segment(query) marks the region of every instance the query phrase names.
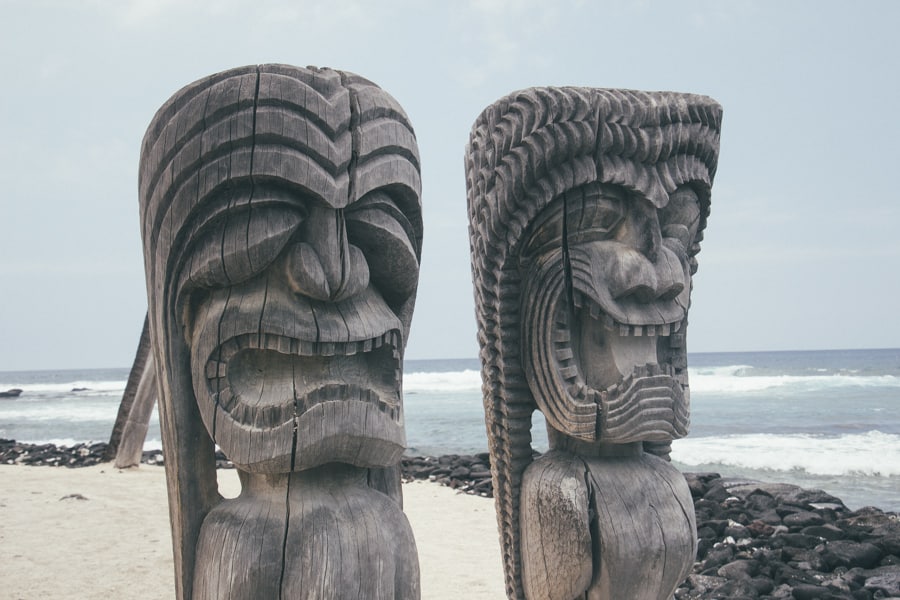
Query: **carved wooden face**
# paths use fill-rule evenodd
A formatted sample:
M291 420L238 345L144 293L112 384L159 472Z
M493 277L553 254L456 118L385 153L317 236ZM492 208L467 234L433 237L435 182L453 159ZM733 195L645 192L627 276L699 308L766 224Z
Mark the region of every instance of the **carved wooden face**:
M193 387L204 422L213 439L236 464L258 472L296 470L334 461L371 466L391 465L405 449L400 386L402 353L419 272L414 233L402 201L379 189L346 206L333 206L295 191L256 185L251 203L230 202L230 208L195 234L188 243L185 264L190 277L181 276L177 305L181 326L190 350Z
M551 202L531 226L519 256L526 288L523 297L525 368L534 396L553 428L581 439L623 443L633 441L663 441L686 435L688 414L683 336L689 302L702 209L697 193L688 184L675 190L659 207L642 197L619 187L595 183L573 189Z

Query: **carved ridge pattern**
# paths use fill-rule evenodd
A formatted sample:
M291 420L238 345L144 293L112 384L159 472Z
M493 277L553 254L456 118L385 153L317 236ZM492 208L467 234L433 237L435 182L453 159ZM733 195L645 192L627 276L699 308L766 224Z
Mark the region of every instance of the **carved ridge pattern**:
M690 418L687 403L678 402L673 399L685 396L679 384L672 385L674 375L669 368L662 374L659 365L652 364L638 369L626 377L622 383L600 393L602 439L621 444L642 440L663 441L684 437L689 430ZM634 419L636 414L640 414L641 419ZM655 414L660 414L661 418L653 418Z
M511 240L516 241L541 206L567 187L587 182L594 177L590 155L594 151L593 126L576 126L590 115L588 100L577 90L537 89L515 94L488 108L475 123L467 153L467 174L471 248L481 355L486 423L491 444L492 466L507 592L514 599L522 596L518 528L519 496L522 474L531 461L531 418L535 405L521 369L519 341L520 336L519 301L520 283L516 265L506 263ZM559 136L541 134L547 129L567 121L574 122L575 126L555 128ZM538 201L517 203L517 198L531 197L540 194Z
M219 500L215 485L214 447L194 401L189 367L165 368L191 361L178 325L181 307L175 292L192 287L224 287L245 281L272 263L297 229L301 212L282 209L306 195L317 198L340 210L372 190L385 189L396 203L416 261L421 259L420 161L412 127L399 104L372 82L355 75L332 70L274 65L260 65L228 70L201 80L178 91L159 109L143 138L139 179L141 225L144 242L152 342L157 356L156 373L161 392L160 405L162 437L166 448L178 598L190 597L196 539L204 516ZM397 408L381 404L369 393L350 391L377 412L397 416ZM310 405L350 389L326 386L305 398ZM415 283L397 314L407 326L415 297ZM347 340L347 349L332 348L332 353L381 343L374 332L371 340ZM286 338L258 340L259 347L284 346ZM393 358L395 379L400 377L401 348ZM393 330L387 334L393 346L405 331ZM208 376L218 379L220 365L208 365ZM194 470L186 475L181 465L189 465ZM281 421L274 411L268 423ZM356 218L347 210L348 222ZM220 340L229 337L220 329ZM363 317L347 315L361 322Z
M407 196L417 198L420 190L419 161L413 130L398 104L383 109L372 99L364 100L368 90L381 90L360 76L351 80L356 103L363 104L358 117L364 133L351 145L351 117L348 88L341 86L337 72L328 72L332 81L328 97L319 93L327 76L320 71L306 83L267 70L276 70L279 65L263 65L259 73L260 80L302 87L307 95L318 94L319 115L294 103L287 106L298 108L297 114L263 109L268 103L261 103L256 119L256 136L252 124L252 104L240 94L236 102L226 106L212 107L216 122L199 121L203 128L184 120L197 116L197 110L176 113L158 133L160 137L151 144L145 138L145 153L149 147L153 159L160 159L154 168L142 167L141 190L154 199L144 206L161 207L157 214L142 221L156 224L144 233L154 239L178 231L181 239L193 237L209 221L198 221L186 236L181 222L171 216L190 214L208 202L218 202L220 213L232 212L239 203L251 204L253 188L271 178L281 186L297 184L290 173L300 173L322 183L318 189L303 188L305 192L332 200L347 196L347 188L356 180L370 178L362 185L355 185L358 196L387 184L409 188ZM180 158L211 126L243 113L250 127L227 144L192 150L191 163ZM284 132L285 120L295 122L293 128L304 127L327 135L316 136L317 145L303 144ZM182 268L179 263L169 261L165 274L158 270L164 266L158 264L154 283L160 284ZM230 83L226 80L216 82L212 89L191 99L196 103ZM270 147L279 151L271 153L277 160L277 168L260 167ZM179 135L173 150L160 157L159 144ZM246 146L244 166L235 165L236 147ZM393 162L392 180L384 179L382 162ZM418 258L421 252L421 229L419 225L415 240L415 253ZM378 135L386 128L391 132L403 131L401 139ZM184 175L168 181L159 176L174 170ZM272 112L282 114L282 128L276 130ZM172 257L178 257L180 242L172 240ZM296 164L284 165L284 155L296 157ZM356 169L349 169L352 154L358 155ZM248 192L241 194L234 186L246 183ZM257 154L256 166L250 171L251 154ZM317 178L307 176L309 169L318 172ZM335 108L343 97L344 109ZM234 172L236 167L244 171L243 176ZM241 70L236 70L236 75L247 77Z
M560 308L561 303L566 304L566 272L552 267L540 271L528 279L522 294L523 301L527 299L523 324L523 347L538 349L536 358L542 368L534 365L526 371L531 379L532 389L538 389L545 399L546 411L553 413L544 415L551 424L566 423L571 435L593 440L596 431L598 407L592 395L586 398L588 394L583 381L578 380L578 369L572 363L571 343L568 323L570 311ZM555 400L566 387L571 396L578 399L578 403L569 403ZM563 380L549 375L559 372L567 378ZM553 265L554 261L548 258L545 265ZM562 358L560 352L566 353Z
M576 186L595 181L621 185L657 203L661 197L687 181L697 185L702 207L699 230L704 228L709 206L709 188L715 173L722 108L705 97L674 93L582 88L533 88L513 93L486 108L475 121L465 155L470 242L485 408L507 593L510 598L524 598L519 551L519 488L523 471L531 461L531 415L536 405L522 373L520 304L522 292L516 261L518 246L529 223L553 198Z

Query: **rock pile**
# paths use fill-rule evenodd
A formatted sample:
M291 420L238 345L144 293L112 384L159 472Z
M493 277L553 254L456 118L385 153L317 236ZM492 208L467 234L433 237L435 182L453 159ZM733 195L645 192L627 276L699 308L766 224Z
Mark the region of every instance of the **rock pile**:
M0 464L20 464L38 466L55 466L78 467L92 466L101 462L107 443L83 443L70 446L57 446L53 444L43 444L39 445L18 443L13 440L0 439Z
M877 600L900 597L900 516L871 507L850 511L841 500L819 490L810 490L787 484L774 484L723 478L714 472L685 475L694 498L699 540L698 557L690 576L675 593L676 600L758 599L763 600ZM492 486L488 453L469 456L403 457L402 466L403 481L429 479L469 494L492 497ZM0 463L78 467L99 463L106 447L105 443L81 444L70 447L21 444L0 438ZM165 464L161 451L144 452L143 463L158 465ZM234 467L220 451L217 455L218 468Z
M873 600L900 597L900 519L897 514L870 507L851 512L841 500L820 490L809 490L787 484L771 484L722 478L719 474L685 474L694 499L699 539L698 556L692 573L674 594L677 600L759 599L774 600ZM466 493L490 497L492 493L488 455L484 453L473 456L405 457L402 464L404 480L426 479L444 484Z
M438 457L403 457L401 464L403 481L420 480L426 479L448 486L461 492L484 497L493 497L493 492L490 468L490 459L488 453L480 453L472 456L462 455L445 455Z
M57 446L53 444L28 444L0 438L0 464L18 464L38 466L86 467L101 463L108 444L104 442L86 443L81 443L71 446ZM163 466L165 462L161 450L143 451L141 462L148 465ZM217 468L233 468L233 463L220 451L216 451Z
M676 599L710 599L714 598L824 600L868 600L900 597L900 521L897 514L870 507L850 512L839 499L819 490L807 490L796 486L724 479L717 474L686 474L695 503L699 540L699 551L693 572L675 594Z

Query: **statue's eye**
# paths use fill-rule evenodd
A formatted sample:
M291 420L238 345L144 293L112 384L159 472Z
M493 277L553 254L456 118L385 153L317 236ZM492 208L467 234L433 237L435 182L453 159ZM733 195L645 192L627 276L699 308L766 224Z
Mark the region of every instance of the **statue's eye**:
M659 211L659 216L661 231L664 237L678 241L686 253L692 249L699 227L701 210L698 196L690 186L682 186L670 195L668 204Z
M301 211L287 210L282 207L262 205L239 211L233 211L208 227L192 242L182 276L187 278L193 287L215 288L224 287L245 281L259 273L275 260L303 219Z
M624 219L626 198L623 192L616 188L609 186L592 185L581 188L581 194L567 194L567 231L569 244L577 244L605 240L611 237Z
M527 259L562 248L564 234L569 245L573 245L605 240L611 238L624 218L625 193L616 187L593 183L568 191L553 201L534 222L531 227L521 254L522 259Z
M183 324L189 319L197 300L211 290L225 288L249 279L260 273L277 258L305 217L305 211L296 205L273 204L260 200L249 207L232 211L213 219L196 232L188 243L178 279L176 313L182 317Z
M362 250L369 267L371 280L390 306L397 308L415 292L418 280L419 262L413 225L389 194L376 190L351 205L345 212L347 232L350 243Z

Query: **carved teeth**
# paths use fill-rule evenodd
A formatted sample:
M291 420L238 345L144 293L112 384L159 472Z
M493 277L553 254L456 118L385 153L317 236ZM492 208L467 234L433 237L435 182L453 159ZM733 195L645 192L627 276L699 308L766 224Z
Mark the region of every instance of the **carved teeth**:
M579 371L578 367L574 365L570 365L566 366L562 366L559 371L563 378L570 383L574 383L576 382Z
M231 359L240 349L235 339L230 339L220 346L219 351L219 357L222 362L226 361Z
M227 363L222 361L210 360L206 366L206 377L209 379L213 379L219 377L225 377L227 374Z
M592 301L583 294L576 292L574 296L575 307L584 308L591 318L601 323L607 330L615 333L621 337L633 336L662 337L673 335L683 329L683 321L663 324L643 324L623 323L615 320L600 307L598 303ZM567 323L567 311L557 311L555 316L557 327L554 333L553 342L565 343L569 341Z
M377 337L357 342L313 342L291 338L274 334L246 334L233 337L221 344L209 359L227 362L240 351L249 349L269 350L281 353L305 356L349 356L362 352L369 352L389 343L398 353L400 349L400 333L396 331L390 331Z
M567 361L573 358L574 354L573 350L569 346L565 346L560 348L556 351L557 355L557 359L561 362Z
M400 412L399 403L391 403L383 401L373 390L363 389L351 384L330 384L312 391L300 399L300 406L298 412L302 414L317 405L325 402L354 400L370 404L394 420L398 420Z
M556 343L563 343L563 344L571 342L571 335L569 329L554 329L552 336L552 341Z
M585 392L585 388L584 384L579 381L577 381L569 387L568 391L571 397L578 399L583 399Z
M267 350L297 356L350 356L360 353L370 352L388 343L392 351L393 358L399 366L401 353L401 335L399 331L392 330L377 337L357 342L320 342L316 343L287 337L275 334L243 334L228 339L215 350L206 362L204 374L209 382L210 390L226 389L228 385L221 382L227 377L229 363L241 350ZM398 366L395 380L399 381L400 370Z
M284 410L299 415L318 403L338 401L357 401L365 403L395 421L401 420L400 382L402 373L401 349L402 333L395 329L366 340L343 342L330 341L312 342L269 333L243 334L229 338L213 351L203 368L209 392L216 404L239 423L254 424L283 422ZM294 380L294 390L290 393L290 385L275 394L283 396L267 398L260 405L260 390L254 388L246 398L237 390L242 389L240 383L229 381L229 363L244 351L272 351L287 356L297 357L297 361L280 363L290 377L290 370L303 369L303 360L310 357L340 360L332 357L349 357L367 352L377 352L376 361L393 372L393 379L388 374L380 380L357 384L337 382L333 380L344 378L336 372L319 383L302 384L303 389L298 388L298 379ZM348 364L357 364L367 358L347 360ZM352 380L352 372L347 379Z

